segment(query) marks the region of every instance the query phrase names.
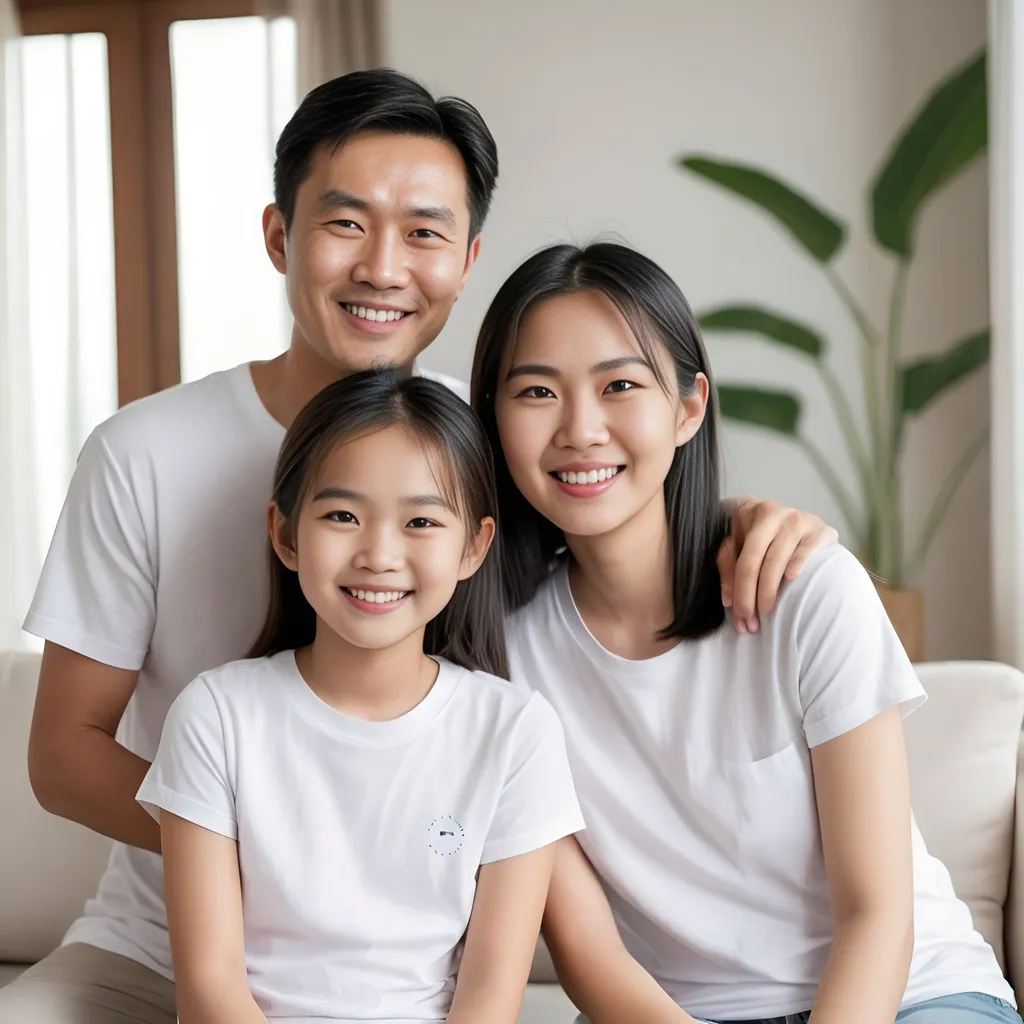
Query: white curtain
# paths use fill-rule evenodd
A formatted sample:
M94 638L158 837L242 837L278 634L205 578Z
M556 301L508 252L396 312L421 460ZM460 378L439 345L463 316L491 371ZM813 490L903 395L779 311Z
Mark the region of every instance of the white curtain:
M32 643L20 627L39 571L38 498L34 469L36 454L32 409L32 367L28 348L27 303L27 235L25 219L24 139L20 95L20 53L17 45L8 45L18 36L18 21L12 0L0 0L0 536L3 546L0 555L0 649L20 648Z
M990 268L992 319L992 530L994 646L997 659L1024 669L1024 176L1024 6L1017 0L989 0L989 88Z
M298 83L300 97L319 84L349 72L379 66L382 61L381 16L379 0L258 0L256 11L266 18L293 17L297 27Z

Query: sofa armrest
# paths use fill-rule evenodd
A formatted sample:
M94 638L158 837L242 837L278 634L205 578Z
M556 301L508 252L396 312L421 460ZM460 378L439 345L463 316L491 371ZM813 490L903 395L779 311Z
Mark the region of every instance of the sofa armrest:
M1008 893L1004 914L1005 970L1019 1002L1024 994L1024 735L1018 752L1017 771L1017 782L1014 806L1013 847Z

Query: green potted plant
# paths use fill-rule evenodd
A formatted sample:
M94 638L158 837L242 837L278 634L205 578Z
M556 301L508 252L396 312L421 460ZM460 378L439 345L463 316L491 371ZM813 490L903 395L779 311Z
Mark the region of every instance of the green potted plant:
M876 325L833 264L847 237L847 225L817 203L763 170L694 153L677 157L678 166L755 204L773 217L820 267L857 328L866 430L859 429L850 396L827 361L827 346L821 332L793 317L750 303L731 304L704 311L698 317L705 332L747 332L812 362L829 397L856 476L852 484L841 479L828 455L801 429L801 399L790 392L731 382L718 385L720 408L724 418L780 433L795 442L805 453L840 507L850 545L874 577L889 613L912 658L921 658L923 612L920 591L910 588L927 557L938 528L960 484L987 441L987 429L971 441L953 463L921 526L911 538L905 526L902 493L902 456L907 423L989 358L989 331L982 328L925 358L905 362L901 357L901 331L906 283L915 252L916 224L928 200L984 150L987 142L986 64L984 53L975 56L936 87L894 142L870 188L871 223L875 241L892 257L893 273L887 323Z

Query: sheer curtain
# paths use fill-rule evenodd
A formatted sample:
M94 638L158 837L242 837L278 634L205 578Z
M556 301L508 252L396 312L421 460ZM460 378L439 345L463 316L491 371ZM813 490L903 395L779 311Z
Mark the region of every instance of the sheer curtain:
M0 648L18 648L30 643L20 626L39 569L38 499L34 466L36 450L31 406L32 370L28 349L26 286L27 249L23 131L20 96L21 75L17 17L12 0L0 0L0 536L3 540L3 552L0 556Z
M349 72L379 66L383 60L379 0L258 0L255 12L267 18L293 17L297 25L298 79L300 97L320 83Z
M995 656L1000 660L1024 669L1024 177L1024 11L1017 0L989 0L989 66L990 268L993 342L992 351L992 473L993 603Z

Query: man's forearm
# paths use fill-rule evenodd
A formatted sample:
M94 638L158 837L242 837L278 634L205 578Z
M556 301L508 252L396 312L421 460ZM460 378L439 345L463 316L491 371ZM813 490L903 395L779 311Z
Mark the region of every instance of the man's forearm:
M177 1011L179 1024L267 1024L267 1020L247 987L230 985L213 992L200 993L187 991L188 987L179 980L177 987Z
M74 821L120 842L157 853L161 852L159 823L134 799L151 764L128 750L102 729L83 726L63 746L58 766L54 757L45 768L36 767L31 771L33 789L41 805L51 813Z

